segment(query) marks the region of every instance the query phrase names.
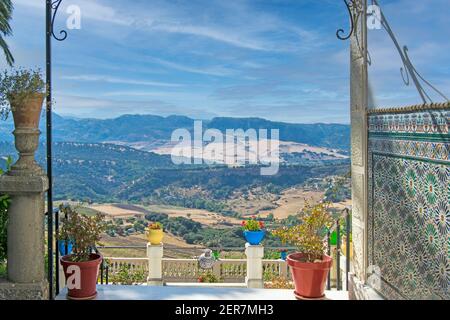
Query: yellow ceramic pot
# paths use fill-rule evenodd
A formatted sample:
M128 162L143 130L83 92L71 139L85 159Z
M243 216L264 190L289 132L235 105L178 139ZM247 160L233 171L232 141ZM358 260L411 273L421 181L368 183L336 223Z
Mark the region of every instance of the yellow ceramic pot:
M162 242L163 236L164 235L162 229L150 229L147 231L148 241L153 245L158 245Z

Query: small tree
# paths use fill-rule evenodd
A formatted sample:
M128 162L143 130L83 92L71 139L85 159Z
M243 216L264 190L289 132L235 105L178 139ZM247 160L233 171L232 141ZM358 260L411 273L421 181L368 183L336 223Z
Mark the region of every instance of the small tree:
M60 209L63 214L68 216L62 220L62 227L59 234L58 241L66 241L68 240L73 242L73 252L70 256L71 261L76 262L82 262L89 261L92 250L101 238L101 233L106 229L106 225L103 221L105 215L98 213L94 216L88 216L80 214L69 206L61 206Z
M300 216L301 223L291 227L283 227L273 231L272 234L277 237L279 237L283 244L289 243L290 244L296 246L299 252L304 254L306 262L311 262L322 261L325 248L324 236L326 235L327 228L330 228L332 224L332 218L329 212L330 203L321 203L314 205L307 204L303 212Z

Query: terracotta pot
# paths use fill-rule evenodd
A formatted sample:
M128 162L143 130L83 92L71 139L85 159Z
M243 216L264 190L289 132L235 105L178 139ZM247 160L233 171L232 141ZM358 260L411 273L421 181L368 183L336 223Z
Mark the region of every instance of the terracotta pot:
M22 101L18 101L14 99L14 97L10 99L11 111L12 111L15 127L16 128L33 128L37 129L39 126L41 112L44 99L45 95L42 93L34 93Z
M295 294L297 298L305 298L309 299L316 298L320 298L324 297L325 287L328 274L332 264L332 258L324 254L322 261L317 263L301 262L305 255L301 253L288 254L287 263L290 267L295 286Z
M74 262L70 261L70 255L63 256L60 260L63 267L64 272L68 289L68 299L77 300L86 300L95 298L97 294L96 287L100 265L103 259L101 255L97 254L91 254L91 260L84 262Z

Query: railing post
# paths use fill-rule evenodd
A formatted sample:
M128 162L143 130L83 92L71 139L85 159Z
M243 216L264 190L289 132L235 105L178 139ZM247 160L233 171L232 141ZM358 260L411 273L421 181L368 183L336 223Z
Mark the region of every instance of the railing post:
M330 239L331 233L329 229L327 232L327 255L331 257L331 246ZM327 280L327 290L331 290L331 271L332 273L331 269L328 273Z
M163 285L162 272L163 245L161 242L159 245L154 245L147 243L148 271L147 285Z
M337 290L341 290L341 275L340 260L341 248L340 229L340 222L338 218L336 221L336 247L336 268L337 272L336 277L336 286Z
M288 266L286 260L282 260L279 262L280 270L280 277L285 278L283 279L288 279L288 271L289 273Z
M350 211L347 207L346 212L346 289L348 292L349 282L350 263L351 257L350 239L351 229Z
M247 287L252 288L264 288L263 277L263 270L262 259L264 255L264 247L260 245L251 245L248 243L246 243L245 248L245 253L247 257L247 272L246 281Z
M217 277L219 279L220 279L222 275L221 274L221 262L222 261L218 260L214 263L212 270L213 275Z
M100 266L100 284L102 284L103 286L104 280L104 259L103 259Z

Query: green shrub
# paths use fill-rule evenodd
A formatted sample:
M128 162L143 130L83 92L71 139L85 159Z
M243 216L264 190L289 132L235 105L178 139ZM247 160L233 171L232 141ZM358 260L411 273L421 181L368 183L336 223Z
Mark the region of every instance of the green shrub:
M144 270L139 268L137 269L131 270L131 265L127 264L122 264L117 271L109 275L109 280L112 284L121 285L129 285L145 283L147 279L147 274Z

